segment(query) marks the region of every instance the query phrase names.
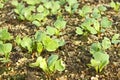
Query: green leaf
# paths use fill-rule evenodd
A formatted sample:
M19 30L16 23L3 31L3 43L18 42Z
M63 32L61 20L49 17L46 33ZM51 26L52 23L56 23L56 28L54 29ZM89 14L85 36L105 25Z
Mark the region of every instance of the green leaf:
M111 7L116 8L116 3L112 0L110 4Z
M26 8L22 9L22 13L23 13L25 18L30 21L33 21L34 19L34 17L32 15L32 11L36 10L35 9L35 6L29 6Z
M58 13L57 12L60 8L60 6L59 1L53 1L52 3L52 7L51 12L54 14Z
M112 23L110 20L109 21L107 17L103 17L101 21L101 25L103 28L107 28L111 27Z
M95 54L97 52L101 51L102 47L101 49L101 45L98 41L97 43L93 43L90 48L90 52L91 54Z
M50 13L51 12L47 9L45 9L43 13L44 17L48 16Z
M41 26L40 22L36 20L31 23L37 26L37 27Z
M64 39L60 40L61 39L54 39L58 42L59 46L61 46L65 45L65 40Z
M115 11L119 11L120 5L120 3L119 2L115 2L112 0L110 4L110 5Z
M18 19L21 20L25 20L25 17L21 14L19 14Z
M39 0L43 3L46 3L50 0Z
M1 29L0 32L0 40L3 40L4 41L12 39L12 36L10 34L7 29Z
M49 1L43 4L47 9L51 9L52 7L52 3L53 2Z
M72 12L72 10L70 6L65 6L65 10L71 14Z
M61 59L59 61L58 59L55 63L55 69L59 71L61 71L65 70L65 65Z
M39 5L37 9L38 12L43 12L44 11L44 7L41 5Z
M102 41L102 46L104 50L110 48L111 44L111 42L109 38L105 37L104 38Z
M56 42L58 41L53 40L46 45L46 49L49 51L55 51L59 46L60 45ZM52 46L51 47L51 45L52 45Z
M73 5L72 8L72 13L78 12L77 11L77 10L79 6L79 4L77 3Z
M55 51L59 46L58 42L55 40L54 40L47 36L47 37L42 40L44 46L47 51ZM51 47L51 45L52 45L52 46Z
M100 30L100 25L98 20L93 20L95 30L99 32Z
M99 19L101 16L101 14L99 13L93 12L92 15L93 18Z
M8 43L4 44L0 44L0 55L6 55L10 53L12 49L12 44Z
M3 8L4 6L4 4L0 2L0 8Z
M56 23L55 21L54 25L58 30L64 29L66 26L66 24L67 22L63 20L58 20L60 19L56 20Z
M31 67L39 67L44 71L45 71L47 74L48 70L47 64L45 59L40 56L41 57L38 57L35 63L32 63L28 65Z
M86 5L82 7L82 10L84 14L86 14L92 11L92 7Z
M40 60L41 62L42 57L38 57L36 61L37 62L31 63L28 65L31 67L38 67L40 64Z
M4 45L2 44L0 44L0 55L4 55L5 54L4 49Z
M23 3L22 2L17 4L15 10L14 8L15 14L16 12L19 16L23 15L23 12L22 11L25 7Z
M100 13L100 11L96 6L93 10L94 13Z
M95 52L97 53L93 54L93 58L96 60L100 61L100 62L105 59L107 53L103 52ZM108 55L107 54L107 56L108 56Z
M37 7L33 6L29 6L25 8L29 10L27 11L35 11L35 8Z
M38 4L42 1L40 0L22 0L28 3L27 4L33 5Z
M19 35L18 35L15 40L15 41L19 46L21 43L21 39Z
M3 45L4 47L4 53L10 53L12 49L12 44L11 43L7 43Z
M114 34L114 37L113 35L112 40L116 40L119 39L120 34Z
M106 11L108 9L104 6L102 5L97 8L102 12L102 11Z
M86 26L87 30L92 34L97 34L97 32L95 28L90 26Z
M60 5L64 5L66 2L66 0L58 0L60 1Z
M46 38L47 37L48 37L45 33L41 31L37 31L35 35L35 39L37 42L41 42L42 41L43 42Z
M82 28L86 30L87 30L87 27L91 27L92 24L93 26L93 18L86 18L85 20L81 25Z
M32 39L26 36L22 39L21 44L21 45L23 48L27 48L29 52L32 52L32 46L33 42L32 44Z
M3 41L0 41L0 44L3 44Z
M85 17L85 15L82 10L78 10L80 11L78 12L80 16Z
M76 27L76 33L80 35L83 34L83 30L79 27Z
M77 0L65 0L68 2L69 6L72 6L76 3L78 3Z
M89 13L92 11L92 7L85 5L82 7L82 10L79 10L79 15L83 17L84 17Z
M101 15L99 10L96 6L93 10L92 15L92 17L97 19L101 18Z
M99 52L95 52L97 53L93 54L94 59L91 59L91 63L87 65L93 67L94 67L96 71L97 72L101 72L105 66L109 63L109 55L104 52L103 53Z
M120 43L120 40L118 40L120 35L120 34L114 34L114 36L112 38L112 43L116 44L119 43Z
M91 66L96 67L100 65L100 61L94 60L96 59L91 59L90 63L91 61Z
M41 51L42 53L43 47L42 43L38 42L37 45L37 50L40 55Z
M28 20L32 21L33 20L31 15L31 11L26 8L26 9L21 10L25 13L24 14L24 17ZM24 10L25 11L23 11L23 10Z
M48 66L51 72L54 72L55 70L55 64L58 59L58 55L52 55L48 58L47 62L48 64Z
M94 67L97 73L98 71L99 73L99 69L100 61L94 60L96 59L91 59L90 62L90 64L86 64L90 67Z
M39 57L42 59L39 60L40 64L39 66L44 72L48 73L48 68L47 63L45 59L46 58Z
M12 0L11 4L15 6L19 5L18 4L18 0Z
M47 28L46 33L50 35L52 35L57 34L55 33L59 31L55 28L50 26L47 26Z
M94 59L100 61L99 68L99 72L101 72L104 67L109 63L109 55L105 53L104 54L102 53L97 53L93 55Z
M35 21L37 20L40 21L44 19L44 14L42 13L38 13L33 16L33 17ZM36 22L36 23L37 23L38 22ZM39 22L39 24L40 24L40 23Z

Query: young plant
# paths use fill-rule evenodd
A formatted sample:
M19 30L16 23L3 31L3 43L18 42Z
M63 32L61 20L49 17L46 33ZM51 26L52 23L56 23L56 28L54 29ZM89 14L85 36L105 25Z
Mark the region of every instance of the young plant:
M23 48L28 50L28 53L30 53L35 50L36 51L40 54L41 53L43 48L42 44L38 42L37 44L34 39L31 38L26 36L21 39L21 37L19 36L17 36L15 42L20 46ZM37 46L37 47L36 48L36 46Z
M102 5L99 6L94 8L92 12L91 17L95 18L96 19L100 19L102 15L100 14L104 14L104 12L108 9L104 6Z
M28 50L30 54L32 51L37 51L39 55L43 50L52 51L54 51L61 46L63 46L65 43L65 41L58 39L51 38L51 37L46 34L46 32L37 31L34 37L35 38L30 38L26 36L21 39L20 36L17 36L15 41L16 41L17 44L24 48Z
M17 36L15 41L16 41L17 44L26 49L30 52L28 53L32 52L33 48L31 47L33 47L33 43L32 39L26 36L22 39L21 40L20 36Z
M32 67L38 67L42 69L46 74L48 77L48 78L52 75L57 71L63 71L65 69L65 65L62 60L63 59L58 59L58 55L51 55L48 59L47 61L46 59L41 57L41 56L37 58L36 62L32 63L31 62L29 66Z
M87 65L93 67L94 67L97 73L102 71L105 66L107 66L107 65L109 62L109 55L106 53L100 52L96 52L98 53L93 54L93 58L91 59L90 64Z
M24 2L20 2L20 3L16 0L14 0L10 3L14 6L15 6L14 12L19 15L18 18L22 20L26 20L25 19L23 15L23 11L22 11L25 7L23 3Z
M97 7L93 8L89 6L85 5L85 7L84 5L80 11L79 9L79 15L83 17L84 18L85 18L83 22L80 26L81 27L76 27L76 33L79 35L87 35L89 33L93 34L97 34L103 32L104 30L105 29L111 27L112 23L107 17L102 17L101 13L102 14L105 10L106 12L107 8L105 6L101 5Z
M112 0L110 4L110 5L114 10L118 12L120 7L120 3L119 2L115 2Z
M1 29L0 32L0 56L5 56L2 58L0 58L0 61L3 62L9 62L11 60L9 58L11 50L12 50L12 44L10 43L4 43L7 41L11 39L12 39L12 37L8 31L8 29Z
M46 34L50 35L51 36L55 35L58 36L62 34L61 30L62 31L64 28L65 30L66 24L67 22L62 19L58 18L60 19L57 19L54 23L54 27L50 26L47 26L46 29Z
M53 1L41 0L43 1L39 0L33 0L35 1L27 0L23 0L19 2L17 1L19 0L13 0L12 3L12 4L15 8L14 10L17 15L18 13L18 18L21 20L25 20L30 21L30 22L38 27L45 23L45 19L46 20L48 15L51 16L51 15L55 15L59 13L60 13L60 3L59 1L55 1L51 0Z
M59 13L61 5L60 7L60 1L47 1L49 2L44 2L44 4L43 4L46 9L49 9L51 14L55 14Z
M64 20L62 19L64 18L58 18L55 22L54 24L55 28L56 28L60 31L66 27L66 23L68 23Z
M7 62L9 62L10 61L9 56L10 58L10 53L12 49L12 44L10 43L6 43L4 44L1 40L0 43L0 56L5 56L2 58L0 58L0 61L4 63Z
M103 17L100 22L99 20L98 20L94 18L88 18L90 17L86 18L84 22L79 26L81 27L76 27L76 33L79 35L86 35L86 33L97 34L103 32L106 28L110 28L112 24L112 23L107 17Z
M8 29L4 28L5 29L0 29L0 40L5 41L12 39L12 37L8 31Z
M60 45L60 44L57 39L53 39L49 37L51 36L46 35L46 33L39 31L37 33L36 31L35 38L36 42L38 42L42 43L42 44L45 50L46 49L48 51L55 51ZM60 40L59 39L59 41L60 41ZM51 47L51 45L52 45L52 46Z
M101 5L99 6L94 8L91 14L91 18L92 17L96 19L100 19L102 15L100 14L104 14L104 13L107 9L105 6Z
M84 34L83 31L84 30L85 30L91 33L92 34L97 34L100 30L100 25L98 21L96 19L92 18L87 18L81 25L81 27L77 27L76 29L76 33L80 35Z
M90 13L92 12L92 7L86 5L81 8L83 9L80 9L78 13L79 13L80 16L85 17Z
M0 0L0 8L1 10L4 6L6 2L7 3L8 0Z
M98 42L97 43L93 43L90 48L90 53L91 53L93 57L90 62L91 63L87 65L90 67L96 68L95 69L97 73L102 71L105 66L107 66L107 65L109 62L109 56L106 52L105 50L109 48L110 48L111 44L110 40L108 39L110 38L104 37L104 40L103 38L102 43Z
M77 0L72 1L74 0L66 0L67 4L68 2L68 7L66 4L65 9L65 10L71 14L75 13L76 12L79 5L77 1Z

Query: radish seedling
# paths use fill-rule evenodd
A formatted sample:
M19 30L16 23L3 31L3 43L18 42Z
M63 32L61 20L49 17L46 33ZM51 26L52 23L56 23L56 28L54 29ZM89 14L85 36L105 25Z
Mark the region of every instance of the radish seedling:
M51 76L57 71L63 71L65 69L65 65L62 60L63 59L58 59L58 55L51 55L48 59L47 61L46 59L41 57L41 56L37 58L36 62L34 63L30 63L30 65L28 66L33 67L38 67L42 69L46 74L49 78Z
M109 48L110 48L111 44L110 40L106 37L104 37L104 40L103 38L102 43L98 42L97 43L93 43L90 48L90 53L91 53L93 57L90 62L91 63L87 65L94 68L95 68L95 69L97 73L102 71L105 66L107 66L107 65L109 62L109 56L106 52L105 50Z

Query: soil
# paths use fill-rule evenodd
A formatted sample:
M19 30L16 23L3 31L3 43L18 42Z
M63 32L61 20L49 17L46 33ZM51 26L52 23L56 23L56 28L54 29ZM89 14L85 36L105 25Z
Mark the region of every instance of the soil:
M67 23L66 29L63 30L63 35L60 37L63 38L66 42L66 44L58 49L54 52L49 52L45 51L40 55L46 58L52 54L58 54L61 59L65 62L66 66L65 70L62 72L56 72L52 77L51 75L51 80L120 80L120 44L110 46L112 47L106 50L110 57L110 61L108 65L104 68L102 72L98 73L92 68L90 68L86 65L89 63L92 56L89 51L90 50L90 46L93 42L100 41L104 38L104 36L108 37L111 39L114 34L116 33L120 34L120 12L116 13L114 10L110 9L108 9L105 13L106 16L110 17L113 23L112 28L106 30L106 32L98 35L94 35L82 36L76 34L75 31L75 27L79 26L78 24L82 23L81 22L81 18L76 14L72 15L72 16L65 12L63 14L64 19L68 22ZM8 30L13 37L14 37L10 42L12 43L13 47L12 51L10 56L11 62L7 64L0 63L0 80L47 80L47 78L44 72L39 68L32 68L28 66L29 64L30 63L35 61L36 59L36 57L35 56L31 56L31 54L28 54L26 50L21 49L14 41L15 37L18 35L24 36L27 35L31 37L34 36L35 32L39 30L43 30L45 28L43 27L39 27L39 28L31 24L30 22L26 21L19 21L16 16L17 16L13 11L13 7L8 3L6 3L4 8L0 10L0 28L8 28ZM110 0L79 0L80 6L82 6L86 4L88 4L92 6L103 4L107 5L108 4L110 3ZM50 17L48 21L44 26L47 25L51 25L55 20L54 16Z

